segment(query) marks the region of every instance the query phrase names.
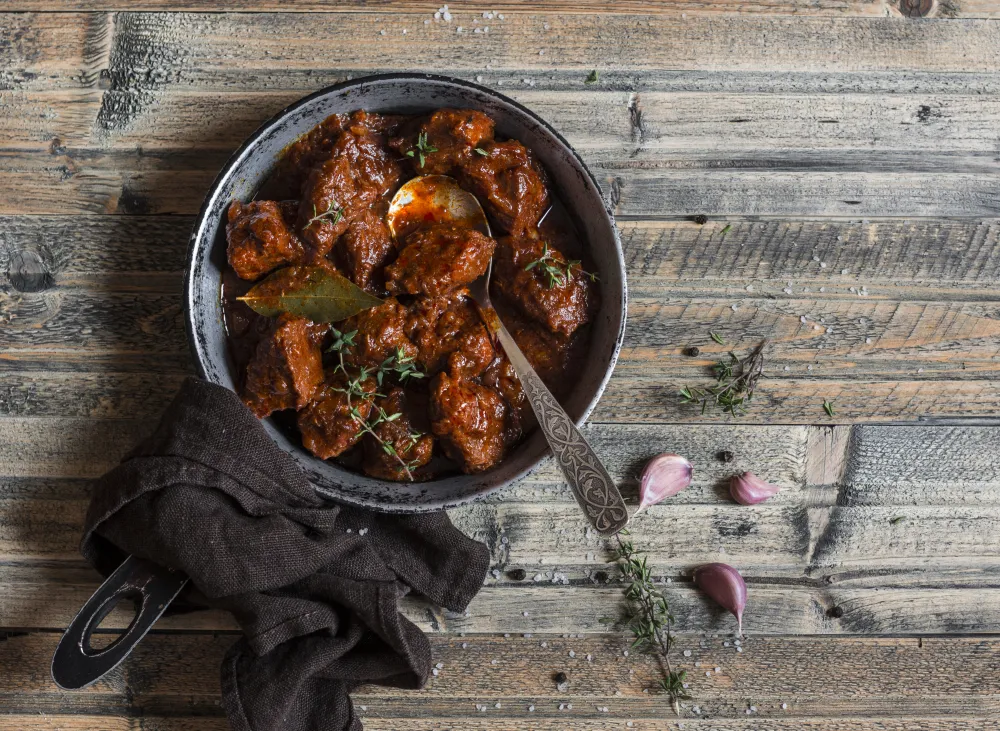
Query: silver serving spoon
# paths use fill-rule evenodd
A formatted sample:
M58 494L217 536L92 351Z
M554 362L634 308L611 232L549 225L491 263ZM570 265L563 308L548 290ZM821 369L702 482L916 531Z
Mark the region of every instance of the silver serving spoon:
M493 309L489 297L489 284L492 268L492 259L484 276L469 285L469 292L484 314L486 325L495 334L513 366L545 437L564 475L594 528L601 534L612 534L624 528L629 518L626 506L610 475L576 426L536 373ZM482 208L475 196L461 188L452 177L438 175L416 177L401 187L392 200L387 217L389 227L395 237L400 239L412 230L427 224L452 222L466 225L490 236L490 227Z

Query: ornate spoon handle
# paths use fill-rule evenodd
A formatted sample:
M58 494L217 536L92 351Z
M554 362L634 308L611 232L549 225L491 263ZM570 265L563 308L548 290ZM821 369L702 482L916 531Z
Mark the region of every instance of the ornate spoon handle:
M498 318L493 318L494 329L523 386L525 393L551 449L564 475L594 528L601 534L612 534L622 529L628 522L628 512L623 500L611 477L589 444L531 366L509 333Z

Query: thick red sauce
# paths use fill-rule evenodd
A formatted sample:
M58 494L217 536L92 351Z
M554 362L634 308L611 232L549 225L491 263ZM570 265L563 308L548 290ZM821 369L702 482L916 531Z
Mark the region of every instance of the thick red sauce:
M359 113L333 116L291 145L273 175L249 204L234 203L229 213L225 244L230 265L223 273L222 296L232 359L244 401L261 417L270 416L318 456L385 480L425 480L460 471L481 472L497 465L536 424L506 355L488 332L483 320L496 314L480 312L464 290L493 257L492 299L498 314L534 367L559 399L566 396L579 373L589 344L589 323L599 304L599 284L588 275L589 262L571 218L550 188L544 169L519 142L495 138L492 119L471 110L440 110L413 118ZM385 303L332 326L353 336L354 344L328 353L336 339L331 323L313 323L287 315L261 317L236 298L273 271L284 266L318 267L344 275ZM385 220L389 200L404 182L427 172L452 176L483 203L494 239L454 226L442 227L436 209L417 200L391 234ZM359 383L359 375L381 370L383 381Z

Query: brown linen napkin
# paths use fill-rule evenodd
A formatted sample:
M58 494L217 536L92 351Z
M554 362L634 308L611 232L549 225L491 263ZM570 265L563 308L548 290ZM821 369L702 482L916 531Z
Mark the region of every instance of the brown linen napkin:
M107 576L129 553L188 574L194 587L181 596L194 605L229 609L245 634L225 655L222 670L223 702L234 731L355 731L362 728L348 694L363 682L405 688L421 688L430 672L431 650L424 633L399 613L398 600L411 589L454 611L462 611L482 585L490 559L486 547L459 532L444 513L409 516L377 514L322 501L293 460L272 441L252 413L227 389L191 378L185 382L153 434L96 483L81 548L84 557Z

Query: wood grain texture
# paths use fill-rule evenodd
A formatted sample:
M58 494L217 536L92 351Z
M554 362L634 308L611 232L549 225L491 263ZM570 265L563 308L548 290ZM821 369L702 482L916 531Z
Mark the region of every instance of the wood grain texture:
M227 14L173 13L12 13L0 19L0 27L14 49L3 61L4 80L9 88L83 88L98 84L90 70L109 64L107 80L112 88L157 89L169 85L223 88L235 77L262 88L281 76L284 84L308 82L309 89L324 84L329 74L394 69L482 73L494 69L575 69L585 74L593 67L635 73L651 70L788 72L821 71L829 73L913 71L913 57L921 57L921 72L995 72L998 67L1000 32L987 20L951 20L945 23L912 23L893 18L798 18L730 15L685 18L659 15L558 14L515 13L502 22L490 21L490 33L474 34L470 17L463 34L456 33L458 23L425 24L427 13L412 13L383 18L374 13L316 15L307 13Z
M539 0L530 4L532 14L620 14L693 15L705 13L742 13L771 15L873 17L884 15L891 4L875 0L825 0L821 2L808 2L804 0L756 0L752 2L736 2L732 0L627 0L610 6L598 0ZM311 0L291 2L287 0L269 0L259 3L251 3L246 0L215 0L201 3L190 0L142 0L126 3L103 0L12 0L4 4L7 11L197 11L255 12L292 10L299 12L345 13L374 13L391 20L394 15L417 13L429 20L436 9L419 0ZM452 7L452 28L477 18L480 23L485 23L484 13L504 13L505 20L526 9L524 4L511 0L493 3L464 3ZM974 2L969 9L956 10L948 17L989 17L996 11L989 2Z
M611 7L591 0L460 6L451 25L430 20L435 7L410 0L171 3L161 0L10 0L0 22L0 628L0 730L224 731L216 668L237 627L223 612L165 617L126 665L82 693L60 693L49 681L46 666L59 632L100 581L76 554L90 483L144 435L190 369L179 296L187 239L204 191L228 155L262 120L313 89L376 71L425 70L475 80L512 96L552 122L586 158L619 216L632 298L626 344L614 380L586 432L634 505L638 470L656 452L676 451L696 465L693 486L636 521L635 529L672 603L696 700L683 708L685 729L992 729L1000 712L996 635L1000 635L998 430L992 427L856 424L955 415L996 421L1000 285L1000 182L995 138L1000 112L1000 33L995 2L931 2L930 22L903 18L899 0L624 1ZM494 570L466 617L407 596L402 611L430 636L441 671L421 693L365 688L356 696L367 728L397 731L675 729L679 724L652 686L656 671L648 657L624 657L622 587L600 540L588 534L555 468L548 462L526 480L482 503L452 512L457 525L489 546ZM712 329L737 349L771 338L768 372L749 418L733 424L680 406L677 387L707 381L709 364L726 351L707 337ZM751 587L742 654L732 642L733 621L691 586L689 569L711 559L738 565ZM782 487L775 499L752 509L733 505L725 489L729 474L749 469ZM570 673L570 689L561 694L550 680L559 669ZM119 607L105 625L120 630L131 616ZM704 227L683 220L694 213L712 217ZM836 404L834 420L821 411L826 397Z
M993 132L1000 108L993 100L971 95L798 95L710 93L597 92L581 97L579 92L527 90L514 94L560 129L588 161L621 216L683 216L698 212L719 215L821 215L862 216L997 215ZM8 92L17 122L6 125L13 144L23 149L0 160L8 180L2 212L193 213L200 207L201 196L228 155L262 121L298 97L298 93L142 92L145 103L109 90L99 100L91 90L76 92L36 93ZM720 139L719 127L733 129Z
M688 649L691 657L678 657L679 667L688 671L694 701L685 703L683 718L696 718L691 706L698 705L702 720L747 722L746 707L755 705L754 725L899 715L926 720L956 716L985 717L997 713L996 641L964 638L876 639L751 638L738 653L720 637L684 637L679 640L678 649ZM645 691L656 686L656 667L651 656L621 656L628 642L619 634L567 639L550 635L505 638L498 635L471 635L464 638L432 636L432 652L442 671L420 692L400 692L372 686L361 688L353 698L366 723L383 718L438 716L454 724L530 722L574 724L597 718L624 728L623 717L651 721L671 714L661 694ZM10 682L0 696L9 712L39 711L111 717L116 715L157 716L185 706L187 715L220 716L218 666L234 635L150 635L125 664L94 686L73 694L59 692L49 683L44 661L53 651L56 635L31 633L8 638L1 666ZM927 694L909 693L910 686L925 682L928 662L943 676ZM557 691L551 675L562 670L570 678L567 690ZM824 669L839 666L843 672L830 678ZM486 703L485 715L475 706ZM566 656L572 647L577 657Z

